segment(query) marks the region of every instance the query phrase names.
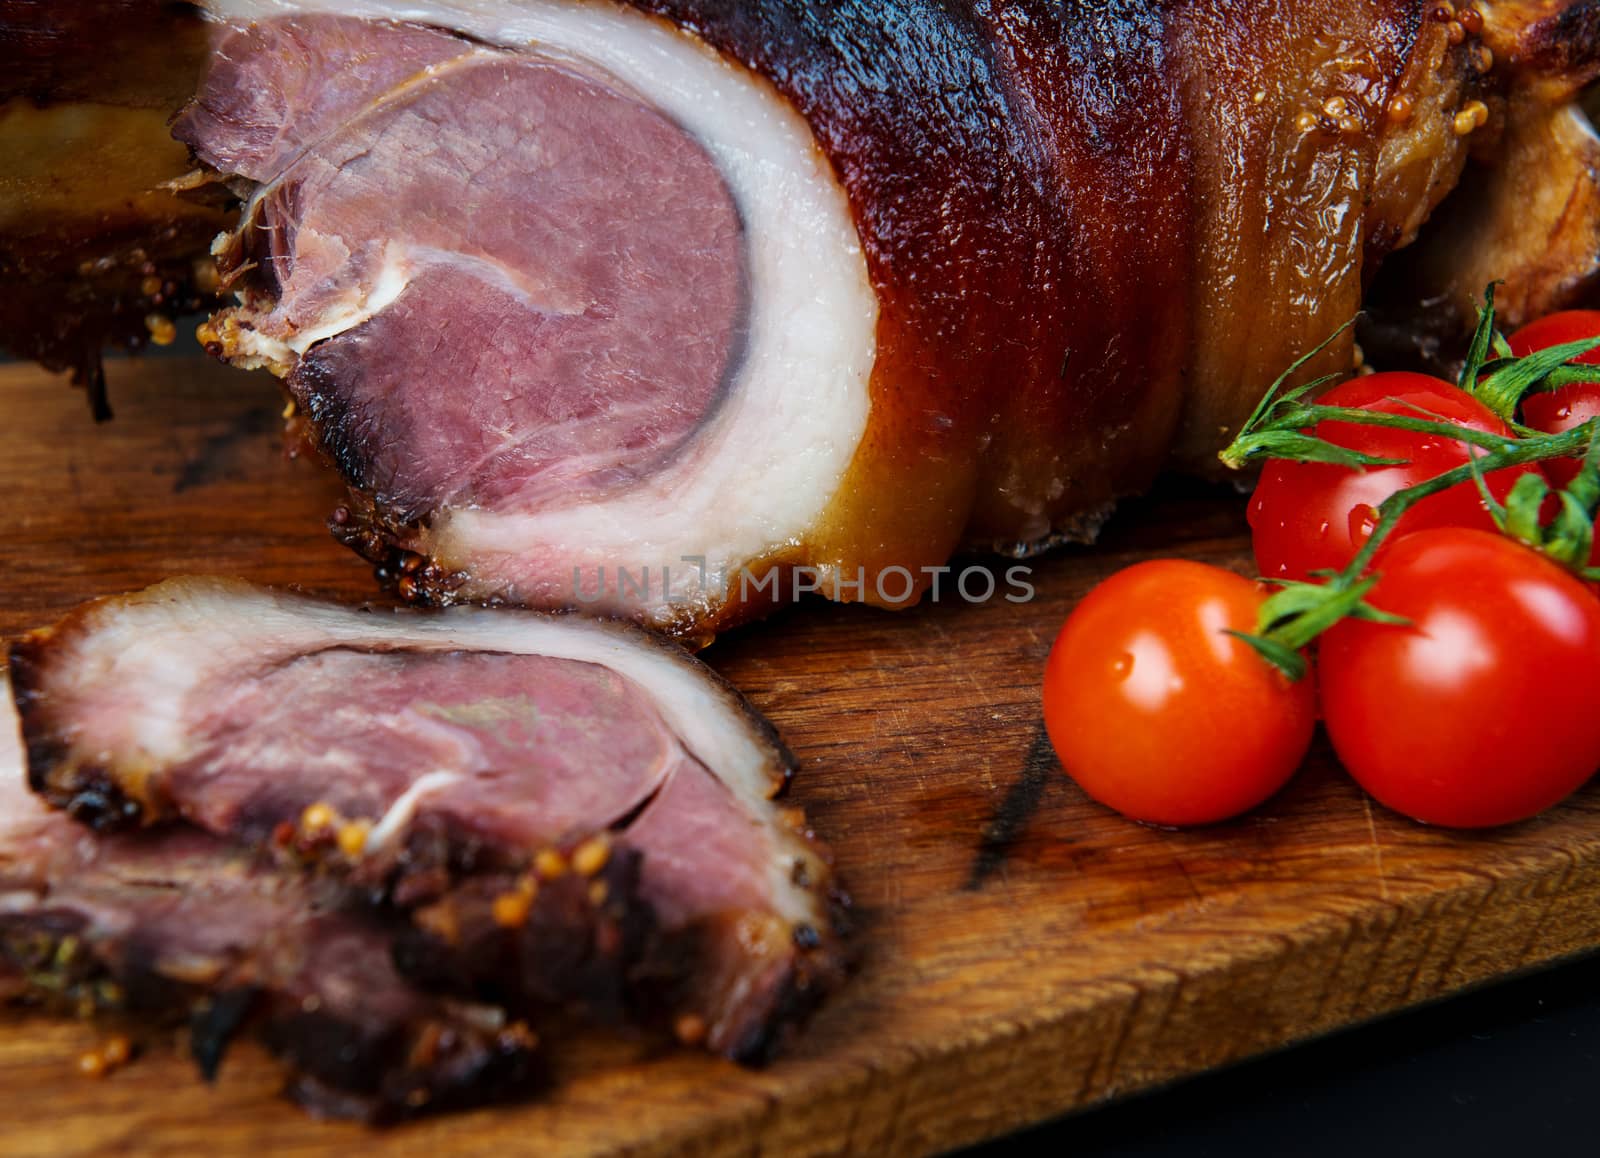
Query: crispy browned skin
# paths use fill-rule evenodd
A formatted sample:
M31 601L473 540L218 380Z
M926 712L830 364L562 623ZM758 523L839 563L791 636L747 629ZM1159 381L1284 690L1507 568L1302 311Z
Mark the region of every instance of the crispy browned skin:
M1525 132L1507 110L1542 108L1551 85L1572 87L1591 72L1600 38L1595 0L1502 6L1488 27L1478 10L1409 0L1341 0L1289 6L1264 0L1117 0L1104 4L906 0L635 0L763 75L807 118L850 198L881 309L869 429L835 501L792 560L868 571L939 564L964 543L1023 553L1062 538L1087 538L1116 498L1141 490L1167 464L1201 472L1276 373L1355 312L1380 258L1410 240L1458 179L1472 147L1488 158ZM1530 165L1525 148L1506 156L1524 185L1558 199L1574 174ZM1349 338L1330 347L1317 371L1350 365ZM377 528L376 557L396 538L358 510L357 529Z
M1583 90L1600 75L1600 3L1535 2L1500 4L1490 9L1482 37L1498 71L1512 79L1502 92L1492 95L1492 131L1477 137L1459 193L1446 203L1417 246L1398 257L1374 288L1374 306L1391 342L1425 362L1447 363L1458 350L1460 333L1470 324L1487 282L1501 280L1496 309L1507 329L1563 307L1600 301L1600 141L1582 104ZM1407 333L1409 319L1423 312L1423 303L1433 303L1430 326Z
M1493 156L1507 107L1534 107L1590 78L1600 54L1600 4L1571 0L1504 6L1488 26L1476 9L1389 0L1336 0L1315 6L1217 0L977 3L642 0L766 76L806 115L849 191L881 306L871 425L861 453L812 550L813 561L868 567L940 561L959 543L1021 549L1091 530L1112 500L1143 488L1165 464L1209 473L1216 452L1277 373L1355 313L1380 258L1408 242L1459 177L1475 138ZM1574 176L1508 156L1521 184L1561 198ZM1463 133L1456 118L1482 100L1489 119ZM1349 365L1349 340L1331 347L1318 370ZM1563 252L1549 261L1562 266L1593 254Z
M743 3L713 0L649 0L648 4L772 79L808 118L850 192L882 308L870 432L815 551L825 561L874 566L939 561L960 542L1032 548L1055 532L1077 536L1117 497L1142 489L1167 461L1202 470L1266 383L1357 310L1367 266L1411 232L1458 174L1463 149L1448 122L1481 83L1470 57L1477 39L1426 15L1432 4L1350 2L1287 6L1263 2L1069 5L1033 0L1004 5ZM1349 363L1347 342L1328 352L1328 365ZM1391 101L1409 95L1411 115L1390 116Z
M1145 486L1161 464L1179 416L1178 382L1193 330L1184 292L1195 228L1188 135L1174 131L1181 104L1166 70L1163 19L1141 4L1090 16L1032 0L989 13L990 5L852 1L833 5L658 1L645 5L688 27L774 81L808 119L849 193L881 305L872 417L854 466L812 549L812 561L875 568L940 563L966 538L1004 543L1034 542Z

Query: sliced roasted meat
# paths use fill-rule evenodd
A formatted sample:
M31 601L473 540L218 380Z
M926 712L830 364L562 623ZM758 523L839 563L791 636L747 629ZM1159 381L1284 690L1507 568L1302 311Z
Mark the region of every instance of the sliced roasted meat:
M355 487L359 517L341 533L381 561L400 547L431 559L408 580L420 592L501 593L522 604L573 605L581 584L596 611L642 605L653 620L675 622L680 598L703 611L723 597L716 576L783 547L816 523L855 451L865 424L876 306L845 202L802 122L753 79L663 24L603 6L538 3L503 11L519 28L515 46L327 12L245 25L222 37L215 67L174 130L207 166L250 183L240 228L218 256L241 298L204 331L211 348L242 364L280 372L327 453ZM648 596L619 592L617 566L651 576ZM678 597L661 593L663 568L678 572Z
M1093 532L1112 504L1170 464L1201 471L1280 369L1352 316L1381 259L1420 234L1472 155L1511 174L1486 195L1498 252L1515 251L1506 297L1544 302L1590 277L1588 164L1567 123L1534 113L1591 72L1600 44L1594 0L1534 0L1475 8L1415 0L1187 0L1101 4L762 0L466 0L459 2L212 0L213 62L175 128L209 174L239 191L243 213L216 251L232 298L206 331L217 354L283 374L305 422L353 487L335 531L416 600L592 606L699 636L807 590L895 605L915 599L963 542L1020 554ZM1354 349L1343 339L1309 373L1350 366ZM1562 239L1543 262L1528 258L1538 237Z
M53 802L102 827L172 817L318 867L410 911L418 934L404 958L429 975L467 976L504 1001L582 1000L591 1006L661 1008L686 1036L743 1060L763 1057L785 1028L837 982L841 958L827 858L796 813L770 803L790 772L790 756L737 694L681 649L625 626L507 611L456 609L435 615L358 612L224 581L182 580L93 605L12 648L12 668L34 786ZM565 967L551 954L546 926L576 908L589 912L584 935L560 951L608 968Z
M338 533L416 597L563 605L589 601L692 633L772 604L772 566L816 567L798 587L890 603L917 589L963 538L1022 551L1091 529L1112 499L1144 486L1169 456L1198 470L1276 372L1354 313L1376 260L1409 239L1460 174L1468 141L1457 121L1523 74L1493 75L1479 14L1407 3L1189 4L1107 13L1063 5L738 5L666 0L636 5L668 19L556 0L403 10L460 37L381 20L398 9L222 1L218 62L176 130L205 164L249 182L242 227L220 254L241 295L210 329L218 353L279 371L356 493ZM804 252L827 284L767 276L770 256ZM386 62L367 71L339 67L356 45ZM806 169L813 137L834 172ZM753 165L752 115L769 163ZM833 326L817 332L819 289ZM802 365L773 351L812 350ZM777 365L782 391L762 389Z
M273 865L190 827L97 837L26 790L15 718L8 695L0 705L0 991L82 1012L190 1021L193 1058L207 1078L214 1074L234 1033L249 1026L290 1066L292 1094L315 1111L380 1120L512 1096L529 1090L536 1076L533 1035L498 1009L432 998L401 977L391 960L391 944L401 926L380 918L331 882Z
M258 263L259 299L218 316L213 325L241 360L279 365L329 450L360 487L399 522L467 506L512 513L598 500L633 487L673 458L712 416L727 380L741 372L746 338L746 262L739 210L710 155L682 128L608 76L541 53L509 54L415 27L330 18L253 27L222 44L223 66L177 129L206 162L258 181L230 267ZM425 364L455 386L412 393L401 385Z

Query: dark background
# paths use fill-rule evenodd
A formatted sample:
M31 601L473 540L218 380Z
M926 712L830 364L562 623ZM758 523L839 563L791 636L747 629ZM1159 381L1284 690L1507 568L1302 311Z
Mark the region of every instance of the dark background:
M1076 1158L1323 1158L1477 1158L1595 1158L1600 1155L1600 958L1599 954L1494 986L1041 1127L965 1152L966 1158L990 1158L1033 1151L1069 1154Z

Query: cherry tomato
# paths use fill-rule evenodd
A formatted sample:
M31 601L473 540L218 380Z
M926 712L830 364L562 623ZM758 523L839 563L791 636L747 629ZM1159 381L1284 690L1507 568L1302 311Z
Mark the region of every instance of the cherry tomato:
M1353 469L1331 464L1271 460L1263 470L1248 511L1259 573L1271 579L1304 579L1315 570L1342 570L1360 549L1375 526L1379 504L1395 492L1461 466L1468 460L1465 443L1398 430L1327 421L1316 424L1315 435L1338 445L1382 457L1405 460L1406 465ZM1419 410L1474 430L1509 435L1510 429L1489 409L1449 382L1416 373L1385 372L1354 379L1326 393L1319 401L1327 405L1423 417ZM1437 526L1473 526L1492 531L1495 526L1472 480L1418 503L1394 530L1397 535ZM1487 479L1491 493L1502 502L1521 473L1539 469L1527 465L1493 472Z
M1548 433L1564 432L1600 415L1600 385L1582 384L1525 396L1522 405L1523 422L1531 428ZM1523 327L1510 336L1508 341L1514 354L1519 357L1553 346L1588 338L1600 337L1600 310L1579 310L1553 314ZM1551 460L1544 464L1545 471L1556 485L1566 486L1577 473L1578 462L1575 458ZM1581 364L1600 365L1600 348L1576 359Z
M1101 583L1074 609L1053 646L1044 678L1044 716L1048 733L1065 770L1091 797L1137 820L1172 826L1204 824L1234 816L1266 800L1290 778L1307 751L1315 723L1315 694L1309 677L1293 683L1226 630L1252 631L1264 594L1258 585L1231 572L1189 561L1159 560L1134 565Z
M1380 579L1367 601L1412 621L1409 627L1346 619L1320 639L1319 672L1324 720L1335 750L1355 779L1381 803L1425 823L1467 828L1501 825L1530 817L1573 793L1600 765L1600 602L1570 572L1504 536L1464 528L1426 530L1386 545Z

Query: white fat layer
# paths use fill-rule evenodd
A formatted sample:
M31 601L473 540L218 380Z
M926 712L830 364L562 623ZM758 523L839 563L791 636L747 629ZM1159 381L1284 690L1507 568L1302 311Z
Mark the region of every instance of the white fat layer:
M443 771L435 771L424 775L414 782L394 801L367 835L363 850L363 855L371 855L382 851L390 841L410 826L422 798L460 781L460 775Z
M302 355L314 345L362 324L386 309L397 300L410 282L413 266L404 247L392 243L385 246L384 257L379 271L369 284L358 288L359 298L344 309L317 325L297 332L284 343L298 355Z
M440 513L428 548L441 558L469 563L485 591L510 583L510 595L533 599L570 594L574 567L592 576L598 566L682 570L682 559L703 559L707 580L694 603L720 604L741 565L802 542L838 490L865 431L869 408L868 381L874 363L877 304L846 196L803 119L763 80L659 19L600 0L469 0L404 3L382 0L207 0L219 18L235 23L309 11L419 22L461 31L490 43L564 53L595 63L623 80L692 133L714 157L739 206L747 230L752 312L747 359L727 401L677 460L637 486L599 502L577 502L514 514L467 508ZM656 584L647 597L622 600L613 583L594 607L669 621L673 602Z
M265 590L240 581L195 578L173 580L91 609L80 637L75 626L50 666L52 709L73 726L76 747L111 767L163 769L192 754L194 704L233 673L335 647L387 650L476 651L545 656L604 666L629 681L650 703L684 748L742 802L749 815L771 831L775 854L769 860L773 896L780 915L793 922L817 920L817 896L793 885L788 876L794 859L814 860L809 848L780 828L770 799L783 782L782 756L732 693L685 651L612 622L500 609L458 608L434 614L367 612ZM420 796L395 801L369 839L371 849L385 825L403 826ZM430 776L421 778L406 796L444 787Z
M9 682L9 672L0 668L0 786L0 808L8 809L13 802L9 790L12 780L21 778L24 773L24 751L20 736L20 723Z
M20 733L20 723L9 682L9 674L0 668L0 836L35 822L43 804L27 787L25 755Z

